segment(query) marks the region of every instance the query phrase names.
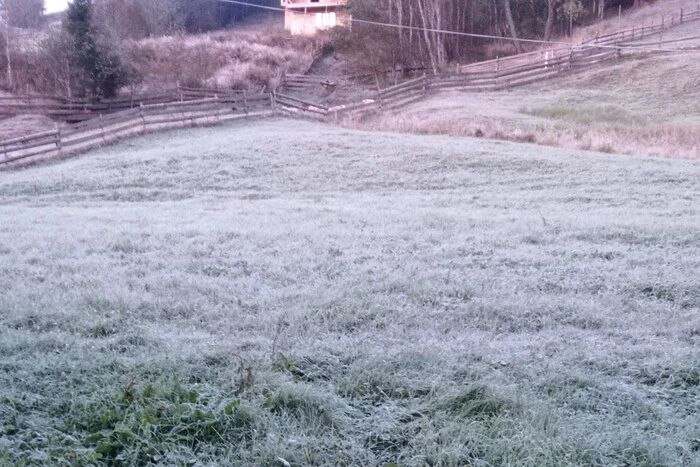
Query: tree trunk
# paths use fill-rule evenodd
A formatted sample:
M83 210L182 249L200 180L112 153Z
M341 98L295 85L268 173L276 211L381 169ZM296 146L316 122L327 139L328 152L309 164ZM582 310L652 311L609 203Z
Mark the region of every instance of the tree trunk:
M7 85L10 90L13 88L13 77L11 59L11 51L10 30L9 14L5 8L3 17L1 18L5 28L5 37L7 69Z
M403 25L403 2L399 0L397 8L397 24L402 25ZM403 42L403 29L399 28L398 31L399 42L402 46Z
M431 40L431 33L426 29L430 28L429 22L427 20L428 18L426 14L422 4L424 0L419 0L417 3L419 8L419 12L421 17L425 43L433 71L436 75L438 72L438 65L437 58L435 54L434 46Z
M544 35L544 41L547 42L551 39L552 30L555 12L554 5L555 0L548 0L547 20L546 21Z
M517 33L514 21L512 14L510 0L503 0L504 5L504 9L509 30L509 32L513 40L517 53L522 53L522 48L518 39Z

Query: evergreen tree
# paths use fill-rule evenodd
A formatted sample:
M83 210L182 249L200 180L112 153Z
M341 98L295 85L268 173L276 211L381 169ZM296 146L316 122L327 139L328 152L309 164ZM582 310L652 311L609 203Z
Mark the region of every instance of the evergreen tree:
M75 65L81 70L82 89L88 91L93 97L113 97L118 91L120 87L128 83L128 77L117 55L98 44L92 24L92 0L73 0L69 5L65 27L72 38Z

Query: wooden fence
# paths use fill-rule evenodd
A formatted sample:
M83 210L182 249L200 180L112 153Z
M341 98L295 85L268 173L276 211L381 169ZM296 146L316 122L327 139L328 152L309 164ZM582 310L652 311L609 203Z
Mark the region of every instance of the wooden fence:
M317 91L322 88L329 89L329 90L342 85L370 80L374 81L379 76L386 76L397 77L410 73L414 73L418 72L423 73L429 70L424 67L416 67L412 68L407 68L393 69L369 73L345 76L289 74L284 76L278 89L282 89L286 92L300 92Z
M356 117L369 112L381 111L387 109L394 109L400 107L424 97L428 91L428 78L424 75L385 89L380 90L362 101L349 103L330 107L293 96L279 93L274 94L278 110L293 114L319 119L331 118L338 122L342 116Z
M253 116L270 116L278 112L321 119L333 118L337 120L344 115L356 116L368 112L397 108L425 96L428 90L428 79L424 76L377 92L372 98L356 103L331 108L295 97L278 93L216 95L210 98L144 105L107 114L101 114L63 128L8 140L0 141L0 169L31 163L46 159L84 152L89 149L105 145L126 137L164 129L210 124Z
M286 74L284 77L280 87L286 91L297 92L307 92L311 90L315 91L321 88L332 89L341 84L345 84L349 81L347 78L335 76Z
M668 22L663 19L656 25L634 27L603 36L593 37L576 46L568 47L554 47L459 67L458 73L439 75L431 78L431 87L436 89L455 88L480 91L503 89L526 84L548 78L569 70L587 68L609 60L613 60L627 53L634 53L637 49L629 45L634 41L647 37L658 35L679 24L700 20L700 8L692 13L681 10L678 16L673 16ZM648 51L654 49L648 45L642 49Z
M0 118L32 113L45 115L58 120L73 123L91 119L97 116L134 108L144 105L150 105L173 102L180 102L198 100L205 98L212 98L216 96L245 95L250 93L218 89L179 87L173 90L156 93L133 93L115 98L96 101L85 99L73 99L56 96L29 94L18 97L0 97Z
M254 116L266 116L274 113L275 99L271 93L250 95L232 95L179 102L144 105L110 114L98 116L65 128L8 140L0 141L0 168L35 162L44 159L77 153L113 142L121 138L163 129L210 124L236 119Z
M700 4L697 9L690 11L685 11L681 8L678 15L673 15L669 18L661 17L659 24L643 25L617 31L607 35L591 37L583 41L583 44L614 45L631 42L646 37L658 34L661 34L670 28L688 22L700 20Z

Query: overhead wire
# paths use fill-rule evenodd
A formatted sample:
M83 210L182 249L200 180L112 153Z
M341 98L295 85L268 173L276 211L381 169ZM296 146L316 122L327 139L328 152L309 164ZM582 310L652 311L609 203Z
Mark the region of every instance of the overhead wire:
M390 28L441 34L484 39L515 41L527 43L532 43L551 46L582 47L591 47L604 48L618 50L630 50L656 52L664 52L668 53L700 51L700 49L676 48L646 47L647 44L637 46L631 45L589 44L584 43L578 44L574 44L570 42L556 41L548 41L533 39L507 37L492 35L471 33L431 28L412 26L353 18L350 18L351 23L371 25ZM234 4L271 11L285 12L286 8L259 5L242 0L212 0L216 2Z

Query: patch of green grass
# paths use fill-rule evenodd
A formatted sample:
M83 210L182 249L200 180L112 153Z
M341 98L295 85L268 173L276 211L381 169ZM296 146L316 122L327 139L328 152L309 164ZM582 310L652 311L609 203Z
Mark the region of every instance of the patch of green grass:
M251 440L261 428L256 417L239 398L227 398L222 394L203 385L187 383L175 374L144 384L130 384L119 390L113 387L89 394L67 396L53 408L50 418L58 422L46 433L48 437L33 435L31 420L27 417L34 409L9 401L10 412L5 414L7 418L3 428L3 436L15 437L19 440L7 460L12 465L34 464L40 462L45 465L66 465L72 461L76 465L144 465L153 464L190 465L199 458L216 458L231 450L233 446L249 446Z
M454 417L458 417L462 419L487 419L504 414L509 409L514 408L513 404L492 394L486 386L482 385L475 385L462 390L456 395L440 403L436 409L445 411Z
M615 105L569 105L553 104L555 105L540 107L522 107L519 109L520 113L555 120L563 120L585 125L601 124L621 126L634 125L642 125L646 123L646 119L627 110Z
M638 376L644 384L653 385L676 389L691 390L693 391L700 386L700 368L696 367L688 368L665 368L657 371L643 370Z

